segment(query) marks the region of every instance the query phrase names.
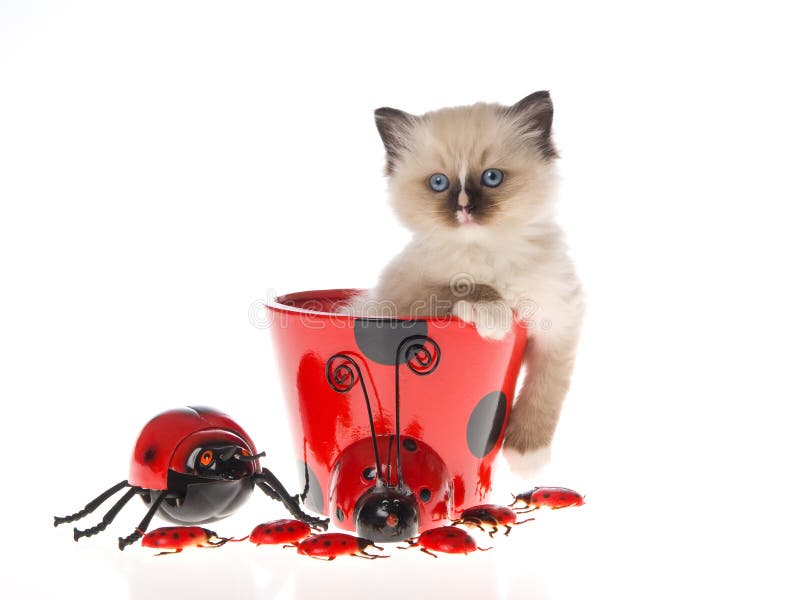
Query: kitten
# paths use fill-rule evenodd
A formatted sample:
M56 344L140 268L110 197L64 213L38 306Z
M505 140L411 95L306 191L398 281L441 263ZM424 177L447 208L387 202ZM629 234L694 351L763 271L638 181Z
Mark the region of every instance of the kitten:
M546 463L563 401L569 386L584 307L583 292L553 215L557 153L551 134L553 107L548 91L529 95L512 106L480 103L470 106L443 109L417 116L390 107L375 110L376 124L386 150L386 167L392 204L401 221L415 233L411 242L384 270L376 287L356 299L350 307L362 314L391 314L419 316L452 313L475 325L483 337L501 339L510 329L512 310L527 323L529 338L525 356L526 376L513 407L503 446L512 469L527 476Z

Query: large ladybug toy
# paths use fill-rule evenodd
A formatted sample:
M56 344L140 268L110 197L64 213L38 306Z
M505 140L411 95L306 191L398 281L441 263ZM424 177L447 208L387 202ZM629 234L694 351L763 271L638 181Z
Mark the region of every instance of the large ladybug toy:
M147 423L138 437L132 456L129 478L109 488L79 511L66 517L54 517L54 525L72 522L89 515L118 491L127 490L96 525L87 529L74 529L75 541L102 532L114 519L120 510L137 494L149 508L138 527L127 537L118 539L120 551L141 538L156 513L168 521L182 525L197 525L221 519L230 515L247 499L256 485L270 497L283 503L294 517L316 527L327 528L328 520L307 515L301 510L296 496L290 495L278 479L267 469L260 466L259 460L265 453L257 453L252 440L239 425L226 415L214 409L202 407L184 407L161 413Z

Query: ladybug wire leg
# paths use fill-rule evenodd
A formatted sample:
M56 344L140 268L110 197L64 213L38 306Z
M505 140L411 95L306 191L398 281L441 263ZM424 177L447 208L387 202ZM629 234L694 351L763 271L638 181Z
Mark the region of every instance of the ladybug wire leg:
M94 511L106 500L120 490L128 486L128 482L124 480L113 486L99 495L99 496L90 502L80 511L64 517L54 517L54 527L64 523L69 523L80 519Z
M262 490L270 497L275 498L272 494L273 492L294 517L310 525L321 527L326 530L329 520L308 515L301 510L296 498L291 496L274 474L264 467L260 474L253 475L253 479L256 480ZM262 487L262 482L267 485ZM268 487L270 491L263 488Z
M150 523L150 522L166 496L166 492L160 492L154 491L150 494L158 494L152 502L150 508L134 532L129 535L125 538L120 537L118 541L119 548L121 551L141 538L143 534L147 529Z
M422 552L434 557L434 558L438 558L438 556L432 552L425 548L420 548Z
M81 530L74 528L73 538L76 541L83 537L89 537L101 532L111 523L122 508L137 492L137 488L131 488L125 493L103 517L99 523L92 527L87 529Z
M388 558L388 556L382 555L375 555L367 553L362 551L362 552L352 554L351 556L372 560L380 558Z

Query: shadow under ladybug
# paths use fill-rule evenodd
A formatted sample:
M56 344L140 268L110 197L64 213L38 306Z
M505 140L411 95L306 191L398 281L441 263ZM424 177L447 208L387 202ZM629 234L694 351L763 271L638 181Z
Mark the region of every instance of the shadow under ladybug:
M119 549L123 550L143 536L156 512L167 521L182 525L197 525L222 519L233 513L245 502L256 486L271 498L281 502L294 517L312 526L327 529L328 520L308 515L301 510L297 496L292 496L268 469L260 467L259 460L265 453L256 453L253 442L240 426L226 415L214 409L202 407L185 407L160 413L144 427L137 440L132 457L129 479L122 481L105 491L79 511L64 517L54 517L54 526L79 520L91 513L117 492L127 490L95 526L87 529L74 529L74 541L100 533L111 523L122 508L137 494L149 508L138 527L128 537L119 537Z

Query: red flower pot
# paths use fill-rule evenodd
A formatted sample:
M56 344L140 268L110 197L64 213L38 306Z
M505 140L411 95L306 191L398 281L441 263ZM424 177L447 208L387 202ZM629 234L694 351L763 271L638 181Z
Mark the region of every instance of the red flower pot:
M500 447L511 407L526 341L525 327L516 320L509 334L499 341L482 339L474 327L454 317L432 318L357 318L336 312L357 290L328 290L291 293L268 303L269 318L304 487L303 500L310 509L330 516L335 527L356 531L372 540L395 541L454 517L466 506L482 503L490 489L493 462Z

